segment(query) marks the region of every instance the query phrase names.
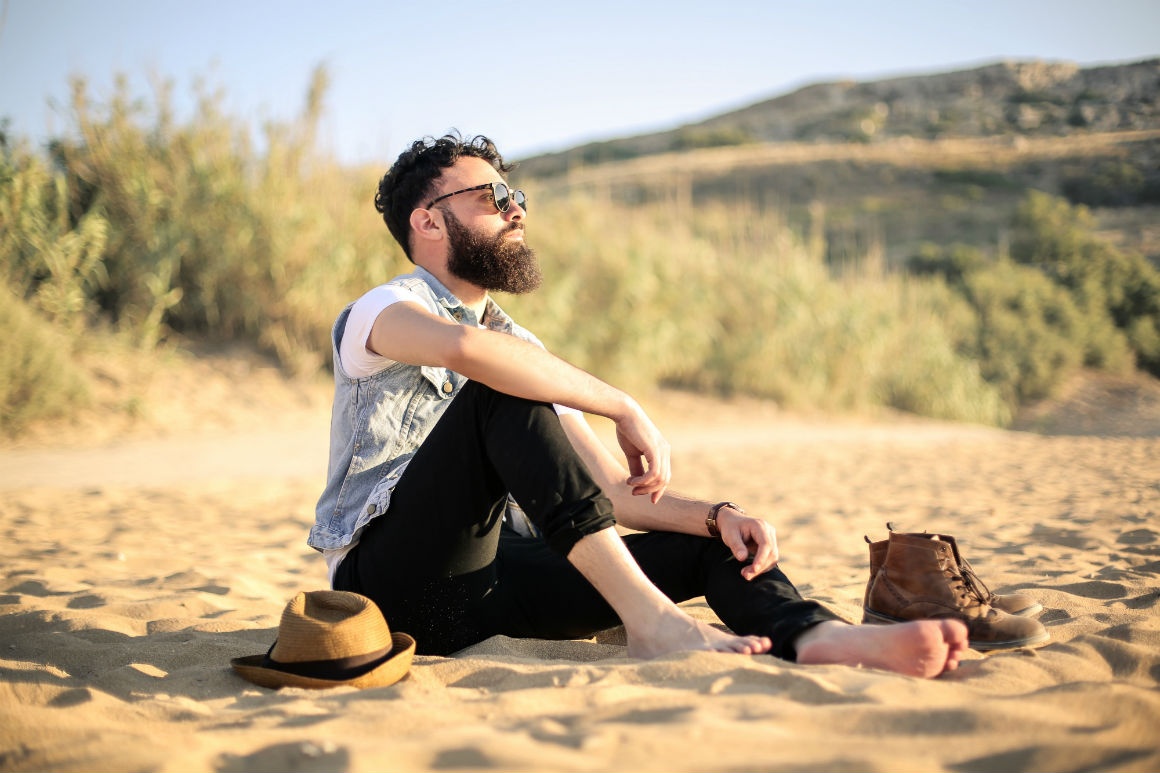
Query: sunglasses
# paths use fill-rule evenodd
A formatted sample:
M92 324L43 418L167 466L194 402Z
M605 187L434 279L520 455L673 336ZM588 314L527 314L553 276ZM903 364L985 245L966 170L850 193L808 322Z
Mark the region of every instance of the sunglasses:
M513 200L522 209L527 210L527 199L525 193L521 190L511 191L506 183L500 182L493 182L479 185L442 195L430 201L425 208L429 208L439 201L463 193L490 188L492 193L492 201L500 213L505 213Z

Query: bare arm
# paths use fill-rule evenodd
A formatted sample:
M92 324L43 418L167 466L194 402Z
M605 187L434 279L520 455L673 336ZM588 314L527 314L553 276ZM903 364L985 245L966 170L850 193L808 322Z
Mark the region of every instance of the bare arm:
M706 517L713 503L692 499L670 491L660 503L630 496L625 481L629 474L598 438L582 416L561 416L561 421L572 444L606 495L613 503L617 522L628 528L641 531L660 530L707 536ZM738 560L743 561L751 555L754 560L742 569L742 575L748 580L775 565L779 558L775 532L772 526L761 519L748 516L727 507L719 511L717 523L723 540Z
M633 495L648 495L655 502L660 500L671 476L668 443L638 404L628 395L537 346L506 334L459 324L436 316L415 304L395 303L383 310L375 322L368 341L369 348L379 355L408 364L444 367L505 393L529 399L561 404L611 419L616 423L617 436L632 475L627 480Z

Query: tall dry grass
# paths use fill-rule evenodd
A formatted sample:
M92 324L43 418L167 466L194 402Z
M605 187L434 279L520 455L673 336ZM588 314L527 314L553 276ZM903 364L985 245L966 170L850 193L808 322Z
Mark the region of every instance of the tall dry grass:
M168 88L159 86L153 107L131 101L122 85L107 104L93 105L83 82L74 82L72 106L76 135L53 145L52 154L72 189L74 212L98 212L110 225L100 288L91 298L102 314L147 349L171 331L223 340L246 339L275 354L289 369L308 370L323 365L327 325L350 292L379 279L385 264L397 264L399 256L386 246L368 206L371 177L345 170L318 151L315 140L326 88L326 72L316 71L301 114L294 122L265 126L261 152L253 146L244 123L221 112L221 93L201 93L194 117L184 124L173 119Z
M839 279L775 214L754 209L708 205L692 209L669 203L626 208L578 194L568 198L548 201L529 220L529 238L543 258L548 287L531 296L503 299L504 305L531 324L554 351L585 368L621 384L673 384L696 389L767 397L791 407L854 410L886 405L940 418L1002 424L1010 419L1011 406L1000 398L1000 390L983 379L978 364L961 354L956 340L975 320L968 306L941 282L848 267Z
M85 374L73 354L97 335L149 352L176 334L214 341L245 341L275 355L288 371L309 371L328 366L330 325L343 304L410 266L370 204L381 169L344 169L317 148L316 135L326 90L326 72L317 71L297 119L267 126L256 144L243 122L222 112L222 94L202 90L192 119L175 120L168 86L159 85L151 103L131 99L123 82L105 101L94 101L83 82L74 82L70 130L43 156L0 134L0 276L6 296L0 326L5 348L0 368L0 429L11 433L39 417L67 412L84 400ZM1056 324L1072 312L1053 294L1062 281L1035 245L1053 244L1062 214L1040 204L1023 231L1031 241L1016 244L1026 266L1051 287L1014 300L1003 295L1005 284L981 278L958 282L941 268L921 277L885 272L871 256L830 271L817 233L805 245L775 213L753 207L690 203L689 196L626 207L598 194L532 189L528 239L540 252L548 280L538 293L501 301L556 352L613 383L635 388L658 384L767 397L789 406L850 410L887 406L948 419L1005 424L1020 400L1048 392L1079 360L1073 355L1084 326ZM1093 274L1076 286L1092 301L1149 317L1152 278L1133 269ZM1153 322L1118 322L1143 353L1156 338ZM1125 295L1108 286L1120 275L1134 277L1135 289ZM1022 335L1028 313L1038 321L1035 335Z

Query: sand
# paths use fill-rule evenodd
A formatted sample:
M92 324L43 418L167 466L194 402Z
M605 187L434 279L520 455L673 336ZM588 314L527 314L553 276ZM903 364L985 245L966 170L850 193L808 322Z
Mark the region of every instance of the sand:
M864 533L880 540L889 520L906 529L953 533L982 578L996 591L1023 591L1040 600L1051 643L1038 649L969 656L959 671L928 681L850 667L807 667L766 657L684 652L647 662L628 659L618 630L584 641L490 639L451 657L417 657L407 679L385 688L269 691L244 682L227 667L230 657L261 652L273 641L282 606L296 591L325 586L324 563L303 544L325 465L326 409L315 401L250 423L92 443L69 436L0 451L0 770L562 770L1155 771L1160 764L1160 437L1041 435L902 418L844 419L787 416L767 406L663 393L649 402L675 448L675 487L684 492L740 502L777 526L784 568L806 594L857 621L868 567ZM701 619L716 620L701 599L685 605Z

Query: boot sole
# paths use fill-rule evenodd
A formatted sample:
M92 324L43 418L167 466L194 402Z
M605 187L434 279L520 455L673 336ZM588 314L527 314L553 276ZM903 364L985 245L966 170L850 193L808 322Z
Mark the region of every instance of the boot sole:
M968 639L969 646L979 652L1023 648L1038 646L1047 643L1050 639L1050 634L1045 631L1043 633L1033 636L1015 640L1001 641L979 641ZM862 624L889 624L904 623L913 621L893 617L868 609L864 609Z
M1022 610L1015 612L1009 612L1008 614L1021 617L1032 617L1040 614L1043 610L1043 606L1036 602L1035 604Z

